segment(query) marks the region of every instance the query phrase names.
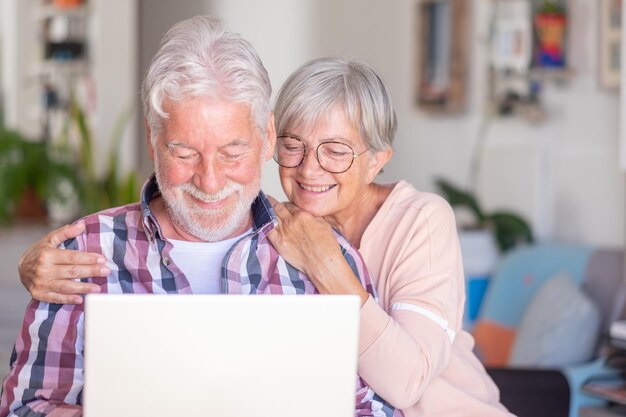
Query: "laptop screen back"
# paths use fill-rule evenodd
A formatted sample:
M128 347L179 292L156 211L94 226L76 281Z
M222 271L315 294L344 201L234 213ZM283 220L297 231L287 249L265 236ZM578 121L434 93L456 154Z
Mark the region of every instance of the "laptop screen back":
M181 415L207 416L346 417L354 415L359 303L358 297L349 296L259 296L209 295L90 295L86 298L85 329L85 385L83 395L85 417L117 417L147 415L154 417Z

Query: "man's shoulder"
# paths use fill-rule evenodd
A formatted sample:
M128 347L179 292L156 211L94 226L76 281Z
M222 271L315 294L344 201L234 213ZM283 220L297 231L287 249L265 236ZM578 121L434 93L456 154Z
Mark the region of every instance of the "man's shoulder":
M274 226L271 222L262 228L244 237L234 244L223 260L223 272L226 278L226 292L240 294L264 293L273 294L312 294L317 293L316 288L306 275L288 263L270 242L267 236ZM342 255L356 276L369 291L372 284L364 262L358 250L351 245L347 239L337 232L333 231L341 250Z
M82 222L88 225L103 223L107 223L119 221L122 219L133 218L141 221L141 204L137 202L125 205L106 209L87 215L79 219L77 222Z
M137 202L117 207L107 209L82 217L76 221L85 223L85 231L75 239L70 240L65 242L65 246L72 249L94 250L103 243L102 237L107 234L127 238L136 235L138 231L143 234L143 218L141 208L141 204Z

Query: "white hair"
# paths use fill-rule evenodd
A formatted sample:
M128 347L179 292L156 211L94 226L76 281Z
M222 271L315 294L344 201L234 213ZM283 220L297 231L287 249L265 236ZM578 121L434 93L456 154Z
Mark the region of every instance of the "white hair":
M144 115L151 130L153 141L162 126L162 120L169 116L163 109L164 100L178 102L197 97L209 96L248 104L255 123L261 133L266 128L271 112L271 84L266 70L252 45L238 34L228 31L220 18L209 16L196 16L173 25L163 38L159 49L152 61L142 86L142 99L144 107Z
M395 134L397 123L390 95L378 74L367 64L341 58L321 58L306 63L295 71L282 86L277 98L274 110L277 133L281 135L297 126L304 128L310 127L317 123L319 119L329 114L337 106L341 107L348 119L359 131L368 148L377 151L385 150L391 147Z

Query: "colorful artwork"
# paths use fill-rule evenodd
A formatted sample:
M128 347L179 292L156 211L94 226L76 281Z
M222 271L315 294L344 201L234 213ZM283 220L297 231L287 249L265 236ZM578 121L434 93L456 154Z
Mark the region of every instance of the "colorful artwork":
M534 19L538 40L535 64L541 67L565 67L565 39L567 19L564 13L556 12L542 12L535 15Z
M601 17L601 42L600 49L601 53L600 72L600 82L603 87L612 88L619 87L620 83L621 62L622 14L622 0L602 0L600 13Z

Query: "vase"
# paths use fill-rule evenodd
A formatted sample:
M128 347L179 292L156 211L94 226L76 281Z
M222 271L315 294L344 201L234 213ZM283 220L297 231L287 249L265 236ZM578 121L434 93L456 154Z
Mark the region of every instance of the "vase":
M466 294L466 300L463 323L463 327L468 331L472 329L474 322L478 316L481 304L489 283L489 279L499 258L499 253L491 230L485 229L459 230L459 239L465 276Z

